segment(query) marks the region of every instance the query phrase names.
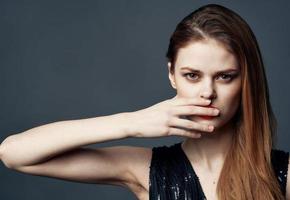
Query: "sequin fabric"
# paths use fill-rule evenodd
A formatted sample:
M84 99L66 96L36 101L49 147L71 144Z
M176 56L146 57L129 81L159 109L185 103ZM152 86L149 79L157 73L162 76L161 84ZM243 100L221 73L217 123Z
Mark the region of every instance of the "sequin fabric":
M272 165L279 183L280 184L280 188L284 196L286 196L286 190L287 178L288 170L289 156L289 152L286 152L282 150L276 149L272 149L271 156Z
M155 147L151 150L153 151L150 169L149 190L149 200L202 200L206 199L201 188L201 186L195 173L192 169L191 165L181 147L181 143L176 144L169 147L165 146L161 147Z
M152 158L150 166L149 189L149 200L206 200L206 197L202 189L199 179L191 165L189 160L181 147L181 142L168 147L169 146L152 147ZM273 149L271 154L273 167L278 179L282 192L285 197L286 189L287 174L288 168L289 152L285 152L281 150Z

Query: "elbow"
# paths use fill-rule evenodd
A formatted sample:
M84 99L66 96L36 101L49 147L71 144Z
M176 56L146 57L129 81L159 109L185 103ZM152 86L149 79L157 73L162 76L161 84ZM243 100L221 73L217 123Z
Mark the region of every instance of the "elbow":
M2 162L4 165L5 166L8 168L12 167L11 166L11 165L7 163L5 157L6 159L5 152L5 148L6 144L4 144L5 140L1 143L0 148L0 158Z
M9 149L8 148L12 141L12 136L10 136L5 139L4 140L0 145L0 158L5 167L10 168L8 169L12 169L14 167L13 162L12 162L8 153L9 153Z
M4 149L3 144L0 144L0 159L3 163L4 165L3 158L3 147ZM6 165L5 164L5 166L6 166Z

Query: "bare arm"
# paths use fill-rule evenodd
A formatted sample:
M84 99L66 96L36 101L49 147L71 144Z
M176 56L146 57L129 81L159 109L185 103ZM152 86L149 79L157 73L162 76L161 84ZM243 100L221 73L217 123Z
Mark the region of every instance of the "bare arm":
M6 166L10 168L16 168L19 166L28 166L43 162L59 154L82 146L105 141L123 138L128 136L127 131L128 122L127 113L120 113L111 115L95 117L86 119L71 120L55 122L30 129L21 133L12 135L6 138L1 144L2 154L1 159Z
M57 155L76 148L86 145L129 137L159 137L171 135L178 135L196 138L200 131L211 132L212 130L208 129L208 125L196 123L196 122L179 118L180 115L192 115L196 114L207 115L217 115L212 108L207 108L193 105L190 107L191 104L207 105L210 103L199 99L180 99L176 97L156 104L148 108L133 112L126 112L105 116L101 116L85 119L61 121L39 126L28 130L18 134L11 135L2 142L1 147L2 154L1 159L7 167L14 168L21 166L28 166L37 164L45 161ZM184 130L189 128L193 130Z
M0 146L0 154L2 162L9 168L22 172L37 175L88 183L102 183L126 186L130 188L136 195L148 194L148 184L149 168L152 152L150 148L124 146L100 148L96 149L81 147L91 144L129 137L161 137L171 135L177 135L195 138L201 133L210 132L207 125L184 119L179 118L180 115L217 115L213 112L213 108L206 108L200 106L210 103L196 99L181 99L174 97L173 99L163 101L148 108L133 112L128 112L85 119L61 121L48 124L33 128L18 134L15 134L5 139Z

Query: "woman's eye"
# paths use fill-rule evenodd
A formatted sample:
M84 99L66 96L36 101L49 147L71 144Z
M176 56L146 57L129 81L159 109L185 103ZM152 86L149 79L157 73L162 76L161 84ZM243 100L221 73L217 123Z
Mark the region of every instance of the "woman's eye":
M196 80L198 77L198 75L194 73L185 73L183 76L190 79L191 80ZM222 77L220 78L223 80L229 81L232 80L234 76L230 74L222 74L218 77Z
M234 77L232 75L228 74L223 74L219 77L222 77L223 80L230 80Z
M195 78L197 75L193 73L188 73L184 74L185 77L189 77L189 79L190 79L193 80L191 79L195 80L194 76Z

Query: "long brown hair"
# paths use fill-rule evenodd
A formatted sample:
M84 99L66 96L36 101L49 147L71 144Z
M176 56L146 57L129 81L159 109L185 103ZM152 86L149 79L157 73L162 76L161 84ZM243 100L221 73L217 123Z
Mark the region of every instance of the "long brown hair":
M217 195L220 200L274 200L278 200L285 199L282 194L271 163L271 149L275 147L277 123L276 119L271 107L269 96L268 86L261 53L255 36L248 24L235 12L223 6L215 4L208 4L197 9L184 18L177 26L170 39L169 47L166 56L171 63L170 73L174 73L175 63L178 50L191 42L200 41L209 38L214 39L222 44L229 52L233 53L238 61L241 70L242 82L242 91L239 109L233 119L236 125L236 134L234 134L232 146L226 156L217 187Z

